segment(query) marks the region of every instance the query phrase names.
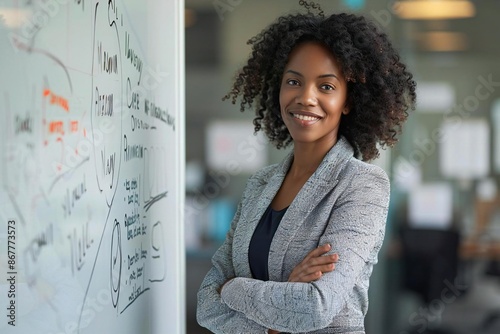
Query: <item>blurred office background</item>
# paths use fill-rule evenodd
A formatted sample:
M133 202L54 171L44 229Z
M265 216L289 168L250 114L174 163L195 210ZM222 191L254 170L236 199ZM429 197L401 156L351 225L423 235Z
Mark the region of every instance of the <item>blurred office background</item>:
M498 184L500 171L500 0L458 0L318 0L325 12L351 12L365 15L384 29L390 36L418 83L418 107L411 114L397 146L382 153L376 163L386 170L392 181L391 202L385 242L371 280L370 305L365 327L368 334L445 333L487 334L500 332L500 250L500 198ZM186 303L187 333L209 333L195 323L196 292L210 265L210 258L224 237L247 178L260 167L280 161L285 154L266 144L264 137L253 135L253 112L239 113L239 107L221 99L229 89L236 72L248 56L250 49L245 42L283 13L305 11L298 4L298 0L186 0L186 223L185 227L187 279Z

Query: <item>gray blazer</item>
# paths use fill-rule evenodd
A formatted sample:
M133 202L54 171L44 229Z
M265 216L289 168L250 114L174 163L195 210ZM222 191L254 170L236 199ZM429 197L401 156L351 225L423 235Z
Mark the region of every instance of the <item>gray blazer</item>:
M261 281L252 278L248 258L249 243L255 228L280 187L293 159L292 152L279 164L269 166L259 171L249 179L236 213L225 241L212 258L213 266L204 279L198 293L197 321L215 333L267 333L268 328L291 333L364 333L364 318L367 312L369 279L384 237L390 190L388 177L382 169L354 158L352 148L345 138L341 137L329 152L315 172L305 184L287 210L276 232L271 244L268 262L270 281ZM323 275L319 280L309 283L288 283L287 279L293 269L311 250L326 243L332 244L331 253L339 253L339 260L334 271ZM218 290L225 281L235 277L224 286L220 294Z

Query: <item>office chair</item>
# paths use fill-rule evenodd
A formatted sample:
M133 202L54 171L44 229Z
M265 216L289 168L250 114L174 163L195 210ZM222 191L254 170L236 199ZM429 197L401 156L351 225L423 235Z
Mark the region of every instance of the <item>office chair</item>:
M500 322L500 309L495 309L487 313L481 324L481 330L485 332L489 330L495 326L498 326ZM490 260L486 268L485 273L486 275L496 277L500 277L500 260Z
M454 286L455 279L457 275L459 260L458 256L459 244L459 233L452 230L418 229L405 228L400 231L401 244L402 246L403 288L404 288L417 294L426 305L428 312L426 321L431 324L435 323L436 318L440 319L442 314L429 314L433 310L432 303L444 305L454 296L449 294L450 286ZM443 334L453 333L443 329L430 329L429 326L421 326L413 329L415 333L424 334L424 333ZM444 290L449 299L443 300L443 292ZM455 299L460 294L455 292Z

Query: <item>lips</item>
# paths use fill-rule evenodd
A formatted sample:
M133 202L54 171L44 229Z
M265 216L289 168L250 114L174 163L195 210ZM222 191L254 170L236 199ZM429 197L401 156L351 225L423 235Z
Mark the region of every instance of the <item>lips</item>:
M302 126L306 126L314 124L318 121L322 119L323 117L317 115L311 112L303 111L299 111L293 112L295 111L290 111L289 113L292 118Z
M294 113L290 114L295 118L302 120L308 121L312 121L321 119L322 118L317 116L313 116L298 114L292 114Z

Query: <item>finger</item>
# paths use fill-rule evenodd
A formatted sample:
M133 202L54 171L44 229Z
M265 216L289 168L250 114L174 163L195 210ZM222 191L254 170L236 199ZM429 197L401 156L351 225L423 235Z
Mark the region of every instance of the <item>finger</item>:
M334 271L336 266L335 265L334 263L329 263L331 264L327 264L320 267L319 270L321 270L322 273L325 273Z
M297 275L309 274L315 271L321 270L321 266L328 266L324 268L329 268L328 265L336 263L336 260L338 260L338 256L332 255L322 256L310 259L306 259L294 268L293 273Z
M307 259L315 257L318 257L326 253L331 250L331 246L330 244L327 244L319 246L308 253L304 260Z
M316 252L320 254L318 255L322 255L330 251L332 248L331 244L328 243L317 247L313 252Z
M335 269L335 263L330 263L321 266L309 267L303 269L302 271L294 270L290 276L288 282L308 282L319 279L322 275L326 273L331 272Z
M301 276L305 276L310 275L314 273L320 272L324 273L333 271L335 268L335 264L331 263L327 263L327 264L320 265L309 267L305 270L302 271L298 273Z
M324 255L314 259L316 261L318 261L318 263L337 263L339 259L339 258L338 254L334 254L330 255Z
M323 275L321 271L316 271L316 272L306 275L302 276L301 278L301 282L306 282L306 283L319 280L322 276Z
M289 278L289 282L297 282L308 283L312 281L318 280L322 275L323 274L319 271L316 271L316 272L306 275L296 276L292 276Z
M337 263L338 261L338 256L332 255L328 255L326 256L322 256L309 259L306 261L301 263L300 266L303 267L332 263Z
M296 267L292 272L289 278L289 281L306 282L308 280L303 278L305 277L311 277L316 275L321 272L321 266L304 266L300 267Z

